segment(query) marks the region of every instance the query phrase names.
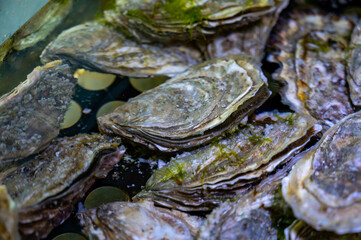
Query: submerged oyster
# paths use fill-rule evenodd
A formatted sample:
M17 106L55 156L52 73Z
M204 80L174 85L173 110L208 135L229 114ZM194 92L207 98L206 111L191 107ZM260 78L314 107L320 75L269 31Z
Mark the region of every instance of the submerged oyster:
M192 147L208 142L239 123L245 116L249 114L262 104L270 95L266 85L266 80L259 67L249 57L241 56L231 56L202 63L191 68L186 72L175 77L162 84L131 99L125 104L120 106L111 113L98 118L99 127L101 131L107 134L116 134L145 145L151 148L169 152Z
M197 230L202 220L199 217L186 215L187 214L162 208L154 207L152 203L144 201L136 203L124 202L115 202L102 205L97 208L92 209L78 213L78 217L82 226L84 227L83 231L90 239L107 240L128 240L133 239L172 240L179 240L194 239Z
M144 44L139 44L126 38L122 35L111 28L96 22L90 22L73 27L67 30L62 33L52 42L45 48L41 55L42 62L48 62L55 59L62 59L71 63L73 67L86 68L92 70L121 75L136 77L146 77L152 75L166 75L170 76L185 71L189 66L200 62L202 57L198 50L189 46L177 45L167 46L156 44L152 45Z
M242 26L259 19L264 15L273 11L277 7L274 0L253 0L249 1L245 0L221 1L212 0L174 1L150 0L145 1L133 0L127 1L117 0L117 10L113 11L107 11L105 14L107 20L116 26L127 29L135 37L140 41L161 40L161 41L180 40L188 40L191 38L201 38L208 35L215 34L218 30L230 29L238 26Z
M361 206L360 202L361 196L360 190L361 158L361 112L357 112L346 117L328 130L318 144L300 156L299 160L290 174L283 182L283 194L286 200L291 206L294 212L295 216L305 221L317 230L327 230L336 232L341 234L361 231Z
M294 11L289 13L286 19L283 18L277 27L277 30L270 42L275 51L269 56L269 60L280 63L283 66L272 76L276 79L285 82L285 86L281 92L283 102L289 105L294 111L311 115L322 123L325 130L347 115L353 112L346 87L346 54L348 47L349 37L353 28L353 23L346 18L331 14L324 14L315 10L307 11Z
M361 106L361 20L356 26L352 34L352 36L350 46L350 54L348 62L348 78L347 78L350 90L350 97L354 105Z
M36 153L45 148L48 143L58 135L60 128L60 123L63 121L64 115L70 102L76 81L71 75L69 66L64 64L60 61L54 61L43 66L35 68L33 72L28 75L28 79L17 87L13 92L3 96L0 99L0 160L26 157L32 154Z
M266 44L267 40L272 29L276 23L279 15L282 10L288 5L289 0L275 0L276 8L272 11L263 16L261 19L244 27L238 28L230 33L220 34L222 35L217 34L212 38L207 38L207 56L210 58L224 57L224 56L236 54L247 54L253 56L260 61L261 61L264 56L264 51Z
M43 152L37 155L12 171L8 172L0 179L0 183L7 186L9 194L16 203L19 210L19 224L21 233L28 239L33 238L44 238L53 228L61 223L70 216L74 204L81 199L94 182L96 178L104 178L107 174L120 159L124 153L124 149L117 149L120 143L119 139L113 139L109 137L97 134L93 135L80 134L73 137L69 137L53 140L50 146L46 148Z
M185 211L209 211L222 202L237 196L248 190L252 184L263 178L273 171L276 167L284 163L300 150L315 132L314 126L315 120L308 116L298 114L270 112L258 115L252 123L240 127L232 133L227 134L225 138L191 152L184 153L174 158L165 166L154 173L148 181L143 191L136 195L136 199L150 197L156 204Z
M5 240L15 240L20 239L20 237L18 231L18 217L17 212L16 205L9 195L7 191L6 186L2 185L0 185L0 239Z

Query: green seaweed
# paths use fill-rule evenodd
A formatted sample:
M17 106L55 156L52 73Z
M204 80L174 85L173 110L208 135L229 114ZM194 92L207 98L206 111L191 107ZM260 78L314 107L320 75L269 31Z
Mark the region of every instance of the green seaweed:
M276 117L277 119L282 121L286 123L286 124L293 125L294 121L294 113L291 113L288 117L284 118L281 117L276 115Z

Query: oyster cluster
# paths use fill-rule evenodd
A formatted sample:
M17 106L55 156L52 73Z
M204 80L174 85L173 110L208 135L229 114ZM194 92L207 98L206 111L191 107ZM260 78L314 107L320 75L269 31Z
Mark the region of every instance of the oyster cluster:
M77 216L85 235L92 239L239 239L304 239L300 230L309 231L316 238L337 238L338 234L357 239L361 230L360 181L361 141L361 17L356 13L324 12L318 8L326 2L331 2L335 6L349 6L353 1L317 1L307 7L305 1L271 0L234 0L230 1L198 0L116 0L114 9L105 11L104 17L67 29L49 43L40 56L43 66L37 68L12 92L0 98L0 216L1 238L10 239L36 239L46 238L52 229L68 218L96 180L107 176L125 153L125 145L153 155L160 154L169 161L153 173L142 190L133 197L132 202L113 202L84 210L80 202ZM111 112L98 118L99 133L83 134L67 137L57 138L60 126L70 102L76 82L71 73L77 68L135 78L166 76L170 78L162 84L131 99ZM270 62L278 64L279 68L272 72L264 72ZM271 90L281 98L284 108L275 98L271 99Z

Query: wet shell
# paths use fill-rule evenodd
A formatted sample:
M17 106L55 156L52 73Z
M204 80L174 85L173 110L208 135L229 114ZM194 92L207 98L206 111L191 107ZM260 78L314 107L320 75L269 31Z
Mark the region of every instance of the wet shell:
M277 7L274 0L255 0L247 1L243 0L229 1L204 0L184 1L172 1L150 0L144 1L133 0L129 1L117 1L117 10L113 11L108 11L105 13L107 21L118 27L128 29L129 33L141 42L181 40L189 41L189 39L204 38L221 30L228 29L233 29L240 26L244 26L259 19L264 15L275 10Z
M14 91L1 97L0 100L0 160L16 158L22 158L38 152L46 147L48 143L58 135L60 128L60 123L63 121L64 115L70 102L76 81L71 75L69 66L61 63L61 61L54 61L43 66L35 68L28 76L27 80L19 85Z
M311 136L317 132L314 128L315 120L307 116L298 114L270 112L261 114L252 122L244 126L240 126L238 130L227 134L224 138L206 146L193 151L184 153L176 157L168 164L154 173L148 181L143 191L136 195L135 199L150 198L159 205L184 211L209 211L221 203L236 196L242 196L253 184L274 171L276 167L285 163L304 146Z
M111 28L100 23L93 22L89 22L71 28L63 32L52 42L45 48L41 55L42 62L48 62L57 59L61 59L65 61L70 62L73 67L84 68L95 71L135 77L146 77L152 75L164 75L171 76L184 71L190 66L200 62L202 59L200 52L196 49L189 46L178 45L167 46L156 44L151 45L147 44L140 44L125 38L122 34L117 32Z
M52 229L61 223L70 216L74 205L81 199L97 178L104 178L107 174L120 159L124 153L124 149L117 149L120 143L119 139L113 139L109 137L100 135L91 135L81 134L73 137L69 137L53 140L51 144L41 153L30 159L28 161L2 176L0 183L6 185L9 193L19 208L19 225L22 235L27 239L46 237Z
M101 132L112 135L116 134L147 146L150 148L168 152L196 146L208 142L239 123L243 118L263 103L269 95L264 77L260 69L250 58L241 56L230 57L212 60L193 67L186 72L177 76L158 86L139 95L116 109L111 113L98 118L98 122Z
M290 174L283 182L283 195L286 200L291 206L296 217L305 221L317 230L324 230L333 231L339 234L357 232L361 232L361 206L360 202L361 198L359 177L361 173L361 112L357 112L346 117L331 128L326 132L318 144L300 156L299 160Z
M346 87L346 60L349 38L353 28L352 22L345 18L330 13L324 14L316 10L293 11L281 19L274 34L270 40L270 44L274 51L269 57L270 61L279 63L282 67L272 76L276 79L282 81L285 85L281 92L282 97L282 101L290 106L292 110L310 115L320 121L324 125L324 131L344 117L353 112Z
M128 202L115 202L102 205L96 208L84 211L78 213L78 217L83 228L83 232L91 239L106 240L132 240L141 239L164 240L190 240L194 238L201 222L200 218L183 213L162 208L154 207L151 202L132 203Z

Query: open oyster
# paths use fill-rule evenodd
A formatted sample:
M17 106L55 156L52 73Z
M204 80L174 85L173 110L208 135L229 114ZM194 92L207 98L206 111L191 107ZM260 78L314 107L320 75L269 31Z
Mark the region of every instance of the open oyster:
M177 156L165 166L154 173L148 181L143 191L136 195L136 199L150 197L156 204L185 211L209 211L224 201L240 195L246 191L256 182L268 175L278 166L286 162L296 153L300 150L315 132L314 126L315 120L309 116L297 114L269 112L258 115L254 121L227 134L225 138L191 152L187 152Z
M72 77L69 66L64 64L60 61L54 61L43 66L35 68L33 72L28 75L28 79L22 83L12 92L1 97L0 100L0 160L26 157L32 154L36 153L45 148L48 143L58 135L60 128L60 124L63 120L66 111L71 99L76 80Z
M180 74L155 88L142 93L116 109L111 113L98 118L99 128L104 133L112 135L116 134L145 145L151 148L169 152L192 147L208 142L239 123L245 116L249 114L264 102L270 94L266 85L266 80L259 67L247 56L231 56L210 61L194 66L184 73Z
M136 203L126 202L115 202L102 205L96 208L84 211L78 213L78 217L83 228L84 234L90 237L88 239L109 240L151 239L153 240L190 240L194 238L201 222L199 217L186 215L187 214L162 208L154 207L152 202L145 201Z
M294 111L311 115L322 123L325 130L347 115L353 112L349 99L348 92L346 85L346 54L348 47L349 37L353 28L352 22L345 18L330 13L324 14L316 10L303 11L293 11L289 13L287 18L282 18L277 26L277 30L270 41L272 46L270 46L276 50L269 56L269 60L280 63L283 66L272 76L276 79L284 82L285 86L281 92L283 102L289 105Z
M360 167L361 157L361 112L357 112L346 117L339 122L327 131L318 144L311 149L301 155L299 160L289 175L283 182L283 194L285 199L291 206L296 217L302 219L317 230L324 230L333 231L341 234L361 231L361 207L360 200L361 198L359 177L361 173Z
M124 149L118 147L120 143L119 139L96 134L92 135L81 134L73 137L69 137L53 140L51 144L41 153L1 177L0 183L6 185L9 193L19 208L19 226L22 234L26 239L35 238L44 238L53 228L61 223L70 216L74 204L81 199L94 182L96 178L104 178L107 174L120 159L124 153Z
M107 21L116 26L127 29L135 37L140 41L151 41L158 40L162 41L183 40L187 41L191 38L204 38L204 36L210 35L225 29L233 29L237 27L246 25L250 22L256 21L269 12L273 12L276 7L275 0L252 0L248 1L244 0L222 1L211 0L177 1L148 0L146 1L132 0L128 1L117 0L117 10L113 11L107 11L105 14Z
M71 63L73 67L86 68L92 70L121 75L136 77L146 77L152 75L166 75L170 76L185 71L189 66L200 62L202 59L200 52L196 49L189 46L177 45L167 46L156 44L151 45L147 44L139 44L131 40L127 39L121 34L109 27L97 22L89 22L71 28L63 32L52 42L45 48L41 55L42 62L48 62L57 59L62 59Z
M15 240L20 239L20 238L18 230L18 215L16 207L16 205L9 195L7 191L6 186L2 185L0 185L0 239L5 240Z
M206 55L210 58L225 57L223 56L238 54L247 54L253 56L260 61L261 61L264 56L264 50L270 33L277 21L280 13L288 4L289 0L275 0L275 6L276 6L273 10L266 14L260 19L243 27L235 29L231 33L227 32L222 34L218 34L211 38L207 38Z
M350 90L350 97L354 105L361 106L361 20L356 26L353 31L350 46L350 55L348 61L348 78L347 78Z

